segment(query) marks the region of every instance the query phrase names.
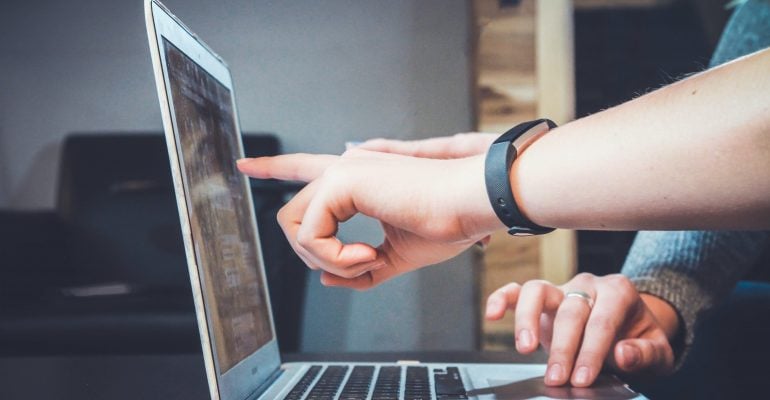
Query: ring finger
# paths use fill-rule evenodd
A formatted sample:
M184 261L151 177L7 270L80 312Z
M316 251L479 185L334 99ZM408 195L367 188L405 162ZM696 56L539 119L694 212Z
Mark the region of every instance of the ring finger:
M553 332L547 370L545 380L547 385L561 385L567 382L570 376L582 338L584 329L591 311L591 304L581 296L569 296L570 290L564 290L567 294L558 309L553 324ZM573 293L581 292L575 289ZM588 294L593 298L593 294Z

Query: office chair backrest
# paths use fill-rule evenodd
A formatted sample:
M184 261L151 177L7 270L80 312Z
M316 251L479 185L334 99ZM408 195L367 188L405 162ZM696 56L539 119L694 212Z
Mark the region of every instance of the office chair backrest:
M131 290L164 289L189 290L186 278L186 269L166 148L163 135L129 134L78 134L67 137L63 147L58 194L58 208L68 230L66 241L71 263L77 270L76 283L83 285L118 283L129 285Z
M58 209L67 226L68 232L66 240L71 262L78 270L77 283L84 285L118 283L129 285L132 290L176 290L190 291L165 140L160 133L149 134L75 134L68 137L63 146L58 195ZM251 153L257 152L261 155L276 154L279 150L278 140L272 134L246 137Z
M74 285L85 286L112 284L121 284L133 293L178 293L190 298L190 287L164 136L159 133L149 134L76 134L68 137L63 146L58 195L58 207L66 232L65 247L69 255L67 261ZM251 181L252 190L264 257L267 262L266 270L279 341L282 351L296 351L299 347L306 269L287 243L275 218L287 194L300 189L297 185L284 184L277 182ZM280 154L280 141L272 134L248 134L243 139L245 152L249 157Z

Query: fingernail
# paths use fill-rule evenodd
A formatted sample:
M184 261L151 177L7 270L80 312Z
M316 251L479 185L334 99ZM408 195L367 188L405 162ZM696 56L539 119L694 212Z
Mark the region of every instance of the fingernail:
M242 158L235 161L237 162L235 163L240 164L248 160L247 158Z
M533 341L531 332L528 330L524 329L519 332L517 339L518 345L519 343L520 350L525 349L529 349L532 344Z
M627 344L622 347L623 357L626 362L626 367L635 367L639 362L641 357L639 349L635 346L629 345Z
M548 367L547 376L550 383L556 383L562 381L563 373L563 369L560 364L553 364Z
M579 367L575 374L575 383L581 385L583 385L588 384L589 376L589 372L590 374L589 368L585 366L581 366L583 367Z

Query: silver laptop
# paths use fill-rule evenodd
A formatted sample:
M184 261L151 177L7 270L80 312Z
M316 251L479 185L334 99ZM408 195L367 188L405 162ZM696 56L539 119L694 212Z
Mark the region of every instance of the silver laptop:
M614 377L605 376L591 389L548 388L543 385L544 364L426 364L414 362L394 363L281 363L273 322L255 216L247 178L237 171L234 160L244 157L231 77L227 64L160 3L154 0L147 0L145 6L147 27L183 236L211 399L233 400L260 399L432 399L618 398L622 399L641 398Z

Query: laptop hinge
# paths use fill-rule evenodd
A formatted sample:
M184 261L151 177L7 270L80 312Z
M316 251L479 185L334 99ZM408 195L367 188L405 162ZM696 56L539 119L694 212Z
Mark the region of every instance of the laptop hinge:
M260 386L258 386L256 390L246 397L246 400L254 400L258 398L267 391L278 378L283 374L284 370L279 366Z

